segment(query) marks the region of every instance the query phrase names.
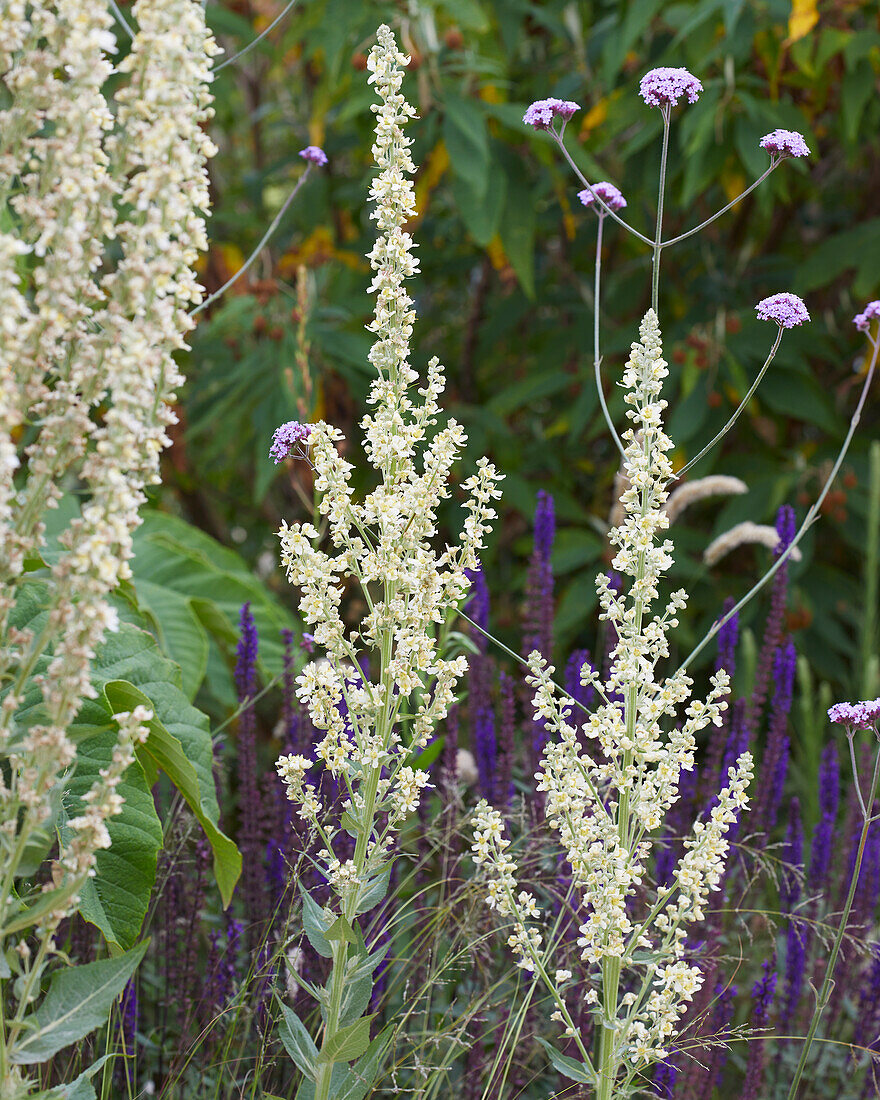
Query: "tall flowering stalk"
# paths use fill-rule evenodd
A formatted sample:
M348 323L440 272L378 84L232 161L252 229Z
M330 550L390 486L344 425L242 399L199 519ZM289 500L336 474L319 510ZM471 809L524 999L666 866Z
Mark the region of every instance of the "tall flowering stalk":
M482 802L476 814L474 860L488 867L488 905L514 921L508 942L522 967L541 978L557 1007L553 1017L578 1047L581 1063L549 1050L556 1067L574 1079L593 1086L598 1100L621 1096L656 1062L667 1058L675 1026L702 983L703 973L684 959L688 924L704 918L708 894L719 885L728 848L725 834L747 802L746 790L753 772L750 753L741 752L706 822L696 821L670 883L648 892L645 916L636 918L634 898L647 873L651 835L660 829L665 814L678 798L681 773L694 769L695 735L710 723L719 724L729 681L724 669L716 670L707 699L690 701L692 680L681 669L668 678L658 678L657 665L668 656L667 634L687 600L684 591L675 591L663 612L652 615L661 575L671 566L671 542L658 539L669 523L664 507L672 471L667 454L673 445L662 429L662 382L667 375L656 314L651 309L642 321L639 342L633 344L623 379L632 427L623 435L628 488L622 498L626 518L609 536L617 551L611 566L630 581L617 592L604 574L596 578L602 614L614 627L617 639L605 682L585 663L581 678L594 685L601 702L582 730L602 748L602 764L583 753L568 701L556 699L550 668L536 651L529 658L536 708L554 735L545 748L537 789L546 792L546 818L561 840L582 905L579 946L599 1038L595 1055L588 1053L563 997L572 973L551 968L539 929L528 920L541 916L534 896L518 887L501 816ZM686 703L685 718L680 728L663 729Z
M349 1075L375 1074L383 1037L369 1050L369 1017L361 1016L369 998L360 994L380 960L367 954L356 918L379 902L387 888L394 834L417 807L429 775L413 765L412 753L424 748L453 701L455 685L467 667L466 657L443 658L443 635L470 588L465 571L478 568L477 553L492 520L499 476L486 459L479 460L477 473L465 482L468 515L458 545L435 549L438 504L450 495L449 475L466 437L453 419L435 431L445 376L436 358L429 362L426 382L412 394L419 377L409 364L411 331L415 315L404 281L418 271L410 235L402 227L414 216L413 164L403 127L415 113L400 92L406 58L398 49L389 27L381 26L367 64L380 99L373 152L379 171L370 189L379 236L369 256L375 274L369 290L376 294L375 316L369 327L377 337L369 356L377 374L368 400L374 411L362 419L366 456L378 475L378 486L358 503L348 479L352 468L336 450L342 433L322 421L312 425L307 441L320 513L326 517L333 554L317 548L318 532L311 523L281 524L282 559L289 579L301 589L300 610L327 658L308 664L296 681L298 693L320 733L315 753L343 790L345 811L340 823L331 823L306 774L313 762L296 754L280 758L277 767L301 816L315 828L325 846L317 858L331 886L331 903L322 908L304 893L304 928L315 949L331 960L331 975L324 990L312 990L322 1005L323 1025L319 1048L287 1006L282 1006L281 1037L305 1077L315 1083L315 1100L327 1100L338 1087L334 1066L363 1056ZM359 587L368 610L357 629L346 633L340 612L344 577ZM357 671L363 652L374 654L375 681ZM346 833L354 838L354 854L341 861L336 854Z
M122 806L118 786L153 716L144 705L113 716L118 733L111 760L85 796L83 810L67 821L57 815L66 779L77 760L69 730L84 700L97 696L89 677L96 649L119 620L108 597L131 574L132 538L146 486L155 483L181 377L173 358L193 324L186 310L202 298L193 267L207 244L203 214L209 209L206 160L216 150L201 127L210 116L211 59L219 50L205 27L203 6L195 0L137 0L131 11L137 25L128 55L114 70L113 17L102 0L0 0L0 72L10 105L0 113L0 196L4 217L0 245L0 748L3 760L0 800L0 954L15 958L14 983L0 974L0 1096L26 1095L29 1083L18 1067L46 1059L51 1043L35 1041L33 1005L45 988L46 968L58 955L54 939L59 923L77 908L79 890L94 871L96 852L110 844L106 822ZM22 857L57 825L61 840L44 887L23 880ZM58 539L59 552L47 553L46 516L74 482L85 503ZM123 76L112 111L104 96L104 84L113 73ZM37 1012L51 1015L52 991Z

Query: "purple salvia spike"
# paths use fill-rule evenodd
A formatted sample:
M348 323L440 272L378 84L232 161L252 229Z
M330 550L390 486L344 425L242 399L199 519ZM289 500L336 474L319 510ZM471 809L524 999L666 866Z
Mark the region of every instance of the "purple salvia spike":
M716 783L728 737L728 731L733 709L729 706L722 714L721 725L711 727L706 753L705 774L710 787L709 798L716 797L720 786ZM718 653L715 670L724 669L732 680L736 666L735 654L739 636L739 621L737 613L720 628L718 635ZM722 617L731 610L735 602L732 597L727 597L723 603Z
M737 990L735 985L725 985L723 981L718 981L714 988L715 1001L712 1013L710 1028L712 1035L716 1037L723 1037L730 1034L734 1015ZM729 1049L723 1045L713 1046L707 1051L708 1073L704 1074L702 1093L694 1100L711 1100L716 1087L720 1092Z
M478 771L480 792L491 804L495 799L497 751L494 710L491 695L494 670L492 660L487 654L487 641L482 633L476 632L474 640L480 652L471 658L469 666L469 690L468 709L471 728L472 747ZM466 606L466 612L483 631L488 628L490 610L488 589L482 570L470 571L468 575L472 585L470 598Z
M839 787L840 783L839 760L837 746L831 741L822 752L819 771L819 802L822 816L813 831L807 889L810 894L817 894L825 889L831 862L832 840L839 804Z
M757 830L772 830L775 825L782 798L789 757L788 719L792 702L793 686L797 660L797 654L793 643L789 641L776 652L773 664L774 688L766 747L761 769L766 779L760 788L753 813L753 827Z
M672 1060L668 1058L657 1063L653 1079L653 1085L656 1096L664 1100L673 1100L676 1079L678 1075L678 1069Z
M555 533L555 513L553 497L541 489L537 495L535 518L534 545L527 578L525 618L526 627L523 647L525 656L537 649L549 661L553 647L553 603L554 583L551 559Z
M875 1051L880 1050L880 945L874 944L872 948L872 963L863 976L856 1015L856 1024L853 1037L853 1045L855 1049L866 1047ZM866 1087L871 1081L871 1070L869 1065L866 1081ZM868 1091L864 1091L863 1098L871 1095Z
M775 953L762 964L763 976L754 985L752 991L752 1010L750 1016L750 1024L754 1029L766 1028L774 997L777 981ZM765 1072L765 1051L766 1039L764 1035L758 1034L750 1038L748 1046L749 1053L745 1079L740 1095L740 1100L756 1100L763 1095Z
M585 746L587 740L582 731L582 727L588 716L581 707L590 709L594 703L595 695L595 687L590 683L584 686L581 682L581 670L586 665L590 665L590 652L585 649L576 649L571 654L565 668L564 683L565 692L574 700L568 720L576 727L581 745Z
M248 925L248 941L251 948L255 947L261 936L261 925L266 914L263 863L263 840L261 835L260 806L257 772L256 731L256 718L253 706L249 705L242 710L239 720L237 765L239 777L239 811L240 833L239 844L242 854L242 891ZM255 697L257 692L256 664L258 648L257 629L248 603L242 605L240 619L240 639L237 649L235 680L239 703L244 704Z
M513 769L516 739L515 686L513 678L503 671L499 675L498 763L497 768L497 806L503 812L509 811L512 804L515 792L513 781Z
M790 918L786 938L785 980L779 1023L780 1031L789 1031L795 1016L804 983L806 963L806 941L804 925ZM783 867L780 884L780 906L783 913L792 914L800 900L801 888L799 875L803 867L803 833L799 801L796 797L791 800L788 824L782 856Z
M754 735L759 726L767 696L773 656L782 641L788 590L788 558L773 576L770 609L766 623L764 636L756 668L755 682L749 705L748 723L750 734ZM779 540L773 552L774 561L791 545L796 531L796 519L794 511L789 505L782 505L777 513L776 528Z

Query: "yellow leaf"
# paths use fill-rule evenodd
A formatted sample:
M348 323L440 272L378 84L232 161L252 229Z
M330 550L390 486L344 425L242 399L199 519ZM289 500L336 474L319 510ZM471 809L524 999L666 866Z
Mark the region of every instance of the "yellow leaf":
M501 271L508 265L508 260L499 236L496 235L489 243L486 250L491 263L496 270Z
M604 123L608 114L609 97L604 97L591 107L582 121L580 131L581 138L585 138L593 130Z
M785 43L789 45L807 35L819 21L818 0L792 0L792 7L788 23L788 37Z
M745 179L740 173L730 170L723 170L721 177L721 183L726 197L729 202L734 200L746 187Z

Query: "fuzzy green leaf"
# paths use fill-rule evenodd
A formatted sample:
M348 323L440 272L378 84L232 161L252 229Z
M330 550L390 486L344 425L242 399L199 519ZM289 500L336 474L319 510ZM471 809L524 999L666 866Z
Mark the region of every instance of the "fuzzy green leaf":
M283 1015L279 1021L279 1034L285 1049L304 1076L312 1080L317 1077L318 1049L298 1015L282 1001L279 1001Z
M38 1009L24 1019L25 1031L9 1051L10 1062L15 1065L26 1065L44 1062L69 1045L83 1038L106 1021L114 1002L143 958L148 945L146 941L131 950L113 958L56 971L52 978L49 990Z

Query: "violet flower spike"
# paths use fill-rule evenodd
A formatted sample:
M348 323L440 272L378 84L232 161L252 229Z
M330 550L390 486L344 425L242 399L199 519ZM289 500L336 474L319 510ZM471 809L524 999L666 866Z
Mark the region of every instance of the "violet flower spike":
M758 320L770 320L776 322L781 328L790 329L811 319L804 301L798 296L789 292L782 292L761 300L755 307Z
M310 145L299 151L299 156L305 160L320 166L324 166L329 162L324 150L317 146Z
M523 117L523 122L539 130L552 130L554 120L557 116L563 120L559 132L561 133L566 123L580 108L579 104L572 101L565 101L555 98L534 101L527 109Z
M628 204L619 189L608 181L601 181L577 193L577 197L586 208L595 205L595 197L598 196L607 206L610 210L615 211L625 208ZM605 216L606 210L599 205L597 212L600 217Z
M880 318L880 300L875 300L870 302L862 313L856 315L853 319L853 323L859 331L869 333L871 320Z
M289 421L278 427L273 434L273 441L268 454L274 459L276 465L294 453L300 457L305 457L305 452L311 433L311 427L307 424L302 424L296 421Z
M690 104L696 103L703 88L702 83L685 68L658 67L649 71L641 78L639 93L648 106L663 108L676 105L682 96L686 96Z
M810 155L810 150L801 134L797 132L783 129L777 129L760 139L759 146L769 152L772 156L802 158Z

